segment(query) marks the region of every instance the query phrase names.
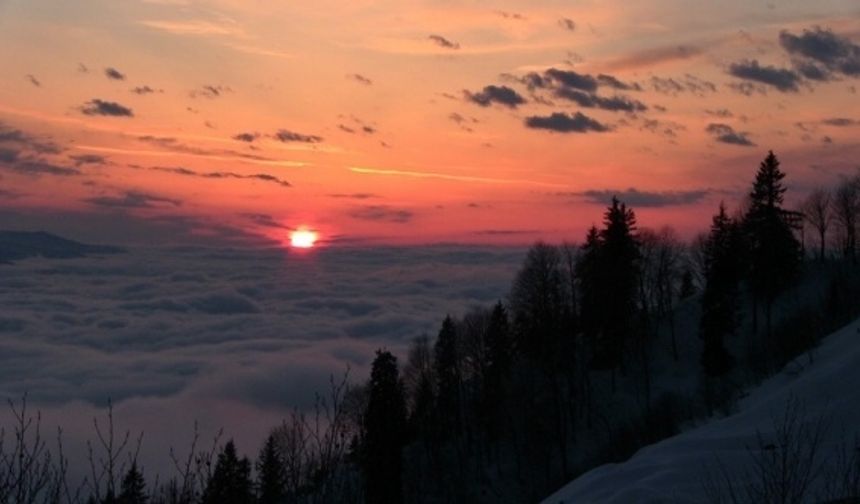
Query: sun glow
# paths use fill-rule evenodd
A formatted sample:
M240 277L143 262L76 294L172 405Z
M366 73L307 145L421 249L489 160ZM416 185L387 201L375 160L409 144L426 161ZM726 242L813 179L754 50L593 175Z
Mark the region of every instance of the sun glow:
M318 234L315 232L302 228L293 231L290 235L290 242L292 247L299 248L312 248L317 240Z

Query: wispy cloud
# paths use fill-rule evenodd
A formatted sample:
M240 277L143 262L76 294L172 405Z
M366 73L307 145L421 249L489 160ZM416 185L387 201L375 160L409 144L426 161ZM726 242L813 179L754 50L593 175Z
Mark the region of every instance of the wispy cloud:
M446 49L450 49L455 50L460 49L460 44L456 42L450 40L440 35L433 34L428 36L428 39L434 43L438 46Z
M361 174L418 178L429 178L465 182L492 184L514 184L529 185L549 187L564 187L564 185L524 179L513 179L493 178L463 175L456 175L438 172L418 171L384 169L352 166L347 168L352 172Z

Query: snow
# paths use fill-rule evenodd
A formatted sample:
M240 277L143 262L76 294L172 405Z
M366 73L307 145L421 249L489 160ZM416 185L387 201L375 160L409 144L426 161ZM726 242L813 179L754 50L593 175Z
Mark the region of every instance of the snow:
M730 416L716 419L678 435L642 449L626 462L600 466L584 474L543 501L547 504L592 503L689 503L707 501L707 495L703 484L708 474L714 474L718 463L736 474L743 473L752 461L747 447L758 446L757 433L766 440L774 434L774 421L781 418L791 401L806 411L808 423L823 417L828 421L822 448L831 453L846 442L853 442L860 430L860 318L823 340L812 361L805 355L788 364L781 372L764 382L739 403L737 412Z

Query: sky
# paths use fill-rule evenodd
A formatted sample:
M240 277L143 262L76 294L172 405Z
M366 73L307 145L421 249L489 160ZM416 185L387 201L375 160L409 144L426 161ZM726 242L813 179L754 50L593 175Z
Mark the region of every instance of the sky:
M859 169L860 4L853 0L789 1L512 1L368 0L296 2L268 0L0 0L0 228L47 229L74 238L116 243L153 242L284 243L290 230L303 226L317 231L326 244L414 244L435 243L524 244L537 240L579 239L590 224L601 221L602 207L616 194L636 210L641 226L674 225L685 237L705 227L721 199L733 204L745 193L760 160L772 148L782 160L793 200L816 185L833 183Z

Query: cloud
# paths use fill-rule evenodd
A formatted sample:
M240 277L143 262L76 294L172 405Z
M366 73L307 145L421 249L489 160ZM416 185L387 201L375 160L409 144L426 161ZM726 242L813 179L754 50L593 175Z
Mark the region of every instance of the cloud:
M59 165L39 159L20 158L17 153L8 149L0 149L0 169L4 169L8 171L24 175L35 176L45 175L64 176L73 176L82 175L81 171L75 168Z
M41 83L36 77L31 74L27 74L25 77L29 83L36 87L41 87Z
M512 88L505 86L488 85L484 87L482 91L475 93L464 91L464 95L468 101L470 101L483 107L487 107L495 103L511 108L515 108L520 105L526 103L526 100Z
M711 134L717 142L742 146L756 146L748 137L748 132L737 132L729 125L717 123L712 123L707 126L705 131Z
M651 77L651 83L652 87L656 92L667 95L674 96L683 93L690 93L697 96L703 96L717 91L716 85L709 81L704 80L690 74L685 74L684 76L675 78L669 77L665 78L656 76Z
M780 45L790 54L801 59L799 70L808 78L818 80L828 80L830 72L852 77L860 77L860 45L855 44L848 39L837 35L830 30L819 27L815 27L810 30L805 29L801 35L795 35L787 31L780 32L779 39Z
M456 50L460 48L460 44L449 40L442 36L434 34L431 35L427 38L440 47Z
M576 23L572 19L566 18L560 18L557 22L560 27L568 31L572 32L576 30Z
M159 89L157 90L147 85L142 86L138 86L131 89L131 92L139 95L143 95L150 94L158 92L159 93L163 93L163 90Z
M534 129L545 129L556 132L568 133L573 132L577 133L596 132L602 132L609 131L609 127L579 112L571 115L561 112L555 112L548 116L533 116L525 118L525 123L526 127Z
M593 94L586 93L573 89L561 88L556 90L555 94L557 97L566 99L572 101L585 108L597 108L605 110L614 111L634 112L647 110L647 106L640 101L631 99L623 96L603 97Z
M746 80L760 83L771 86L782 92L796 92L799 90L798 85L801 80L800 76L794 71L782 68L778 68L773 66L761 66L756 59L751 60L745 60L731 64L728 69L728 73L733 76Z
M579 192L565 193L559 193L560 196L582 197L591 203L603 205L608 203L615 197L629 205L635 207L660 208L664 207L689 205L698 203L704 199L711 191L705 189L677 191L648 191L630 187L625 190L599 189L592 189Z
M611 75L603 74L599 74L596 79L601 86L606 86L614 89L634 91L641 91L641 86L637 83L625 83Z
M820 122L827 125L841 127L856 126L860 125L860 120L847 118L840 118L832 118L824 119Z
M722 118L731 118L734 114L730 110L726 109L705 109L705 113L712 116Z
M285 187L291 187L290 183L273 175L262 173L252 174L246 175L233 172L201 172L187 168L181 167L149 167L150 170L191 177L197 177L211 179L227 179L256 180L273 183Z
M375 194L371 193L336 193L327 195L332 198L347 199L352 199L363 200L367 199L378 198L379 196Z
M13 144L17 145L19 149L25 150L35 154L60 154L64 149L49 139L40 138L15 128L6 125L0 120L0 144Z
M587 74L583 74L570 70L563 70L551 68L545 71L544 76L545 80L553 81L563 86L578 89L584 91L592 92L596 91L600 83L596 77ZM542 82L539 78L535 83Z
M630 112L647 110L647 106L640 101L623 96L604 97L597 94L599 88L604 87L618 90L641 91L641 86L637 83L626 83L611 75L605 74L592 75L564 69L550 68L542 73L532 72L520 77L504 74L503 78L523 83L530 91L547 90L552 91L554 97L572 101L583 107L596 108L613 111L625 111ZM547 104L552 103L544 97L538 95L535 100Z
M268 214L254 213L246 213L241 215L259 226L270 228L287 229L291 229L290 227L284 224L279 220Z
M136 140L173 152L196 156L209 157L217 159L232 158L237 158L251 162L263 164L282 163L291 163L288 161L281 161L256 154L226 149L210 149L182 143L176 138L172 137L161 137L149 135L138 136Z
M99 99L92 99L80 107L80 111L86 115L93 116L98 115L102 116L123 117L133 117L134 115L132 109L115 102L106 101Z
M349 79L364 85L372 85L373 81L369 78L363 75L356 73L352 74L348 74L346 77Z
M705 53L704 48L696 45L683 44L659 47L637 51L608 62L604 65L609 71L626 70L644 67L649 67L668 62L691 59L699 56Z
M69 156L76 166L89 165L87 164L98 165L103 165L107 163L106 157L100 155L92 154L79 154Z
M238 133L231 138L238 141L249 143L252 143L260 137L260 134L255 132L251 133L252 132L246 132L242 133Z
M233 92L231 88L227 86L217 85L204 85L199 88L191 91L188 95L192 98L196 98L200 97L210 99L214 99L220 97L224 94Z
M414 212L403 209L398 209L382 205L371 205L355 209L349 212L349 216L355 219L372 221L396 223L402 224L410 222L414 217Z
M322 137L315 135L309 135L297 133L286 129L280 129L272 136L277 140L284 143L294 142L307 143L319 143L323 141Z
M173 207L178 207L182 205L181 201L176 199L160 196L149 193L138 191L128 191L118 196L100 196L88 198L83 201L101 207L128 209L145 209L168 206Z
M111 80L125 80L126 76L118 70L112 67L107 67L104 71L106 77Z

